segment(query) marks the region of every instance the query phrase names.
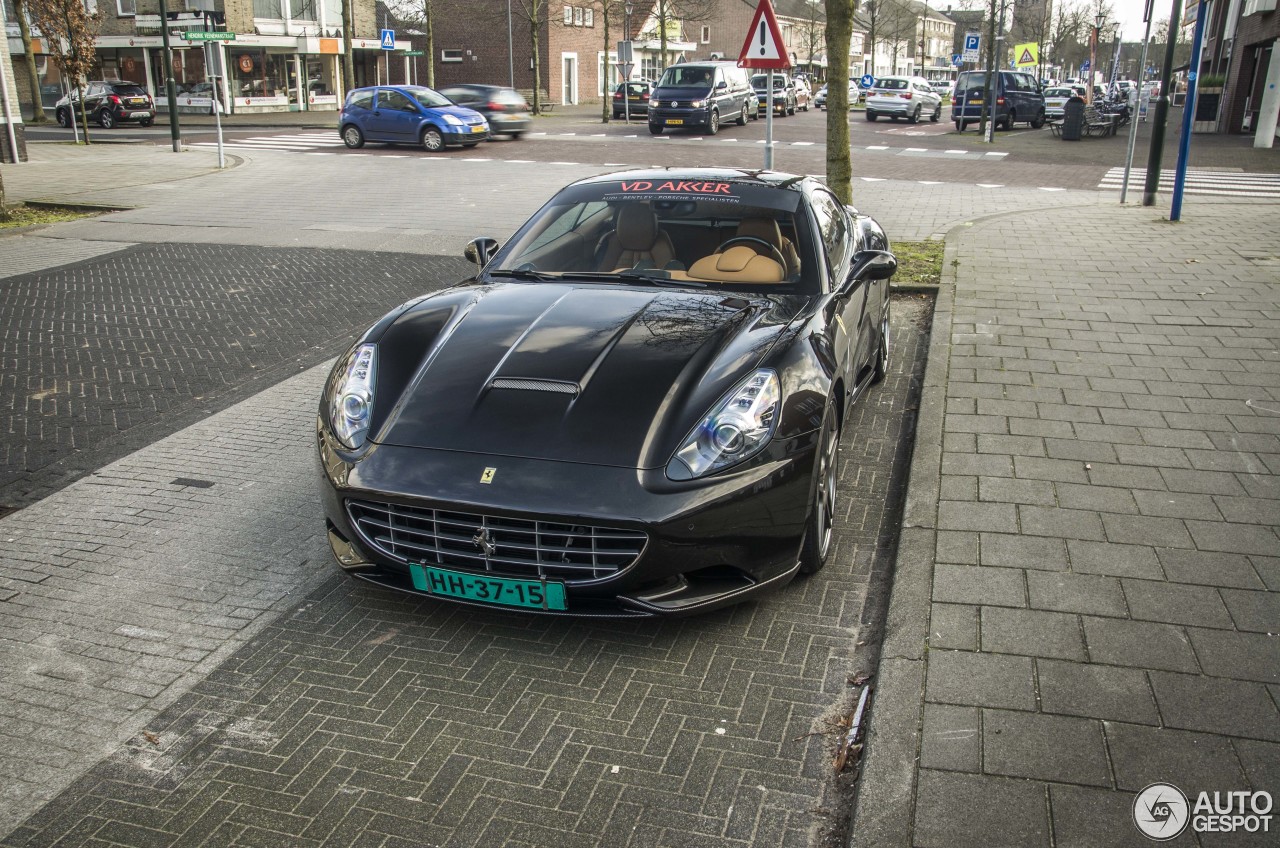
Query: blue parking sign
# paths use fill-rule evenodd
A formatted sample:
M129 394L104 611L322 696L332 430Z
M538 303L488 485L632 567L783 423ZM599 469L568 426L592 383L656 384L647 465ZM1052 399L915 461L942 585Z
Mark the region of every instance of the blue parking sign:
M965 37L964 47L965 51L978 51L980 47L980 34L976 33L967 33Z
M382 29L380 37L380 47L384 50L395 50L395 31L391 29Z

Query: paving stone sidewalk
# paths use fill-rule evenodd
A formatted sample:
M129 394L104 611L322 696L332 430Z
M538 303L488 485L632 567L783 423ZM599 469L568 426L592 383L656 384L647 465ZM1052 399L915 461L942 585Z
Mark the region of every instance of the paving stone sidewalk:
M1252 789L1280 795L1280 252L1280 208L1197 202L1177 225L1142 207L1050 210L989 218L950 236L945 261L955 289L945 285L937 307L915 456L852 844L862 846L1149 845L1130 819L1135 793L1153 782L1171 782L1187 793ZM1174 844L1275 845L1275 824L1268 835L1183 835ZM1028 233L1070 233L1031 249Z

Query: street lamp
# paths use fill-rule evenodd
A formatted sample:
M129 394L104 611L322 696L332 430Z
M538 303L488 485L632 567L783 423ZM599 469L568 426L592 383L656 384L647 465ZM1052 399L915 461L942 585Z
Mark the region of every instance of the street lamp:
M623 61L631 65L631 70L634 71L634 50L631 38L630 18L634 10L634 3L626 2L624 6L624 41L628 46L629 55ZM629 85L630 73L624 77L623 84L624 118L628 126L630 120L629 105L630 89Z
M1089 75L1085 81L1086 93L1086 103L1093 104L1093 82L1096 72L1096 62L1097 44L1100 32L1107 16L1100 11L1095 17L1095 25L1092 32L1090 56Z

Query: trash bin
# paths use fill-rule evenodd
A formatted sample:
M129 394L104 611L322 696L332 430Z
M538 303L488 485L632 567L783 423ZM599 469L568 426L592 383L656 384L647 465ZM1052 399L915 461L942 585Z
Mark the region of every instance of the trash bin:
M1084 123L1085 102L1079 98L1069 98L1064 105L1063 123L1060 137L1065 140L1081 140Z

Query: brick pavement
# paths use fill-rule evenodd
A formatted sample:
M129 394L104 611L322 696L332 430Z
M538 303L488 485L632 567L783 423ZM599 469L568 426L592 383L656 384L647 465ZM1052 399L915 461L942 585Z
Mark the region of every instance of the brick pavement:
M831 775L830 746L850 696L846 678L859 667L869 577L888 568L927 329L929 299L901 298L894 304L896 351L892 376L856 407L844 440L840 498L846 509L827 569L764 600L690 621L597 623L523 617L430 603L348 582L330 564L315 498L311 420L324 369L312 369L68 487L63 492L0 521L6 580L0 768L9 786L2 807L10 826L45 803L0 845L260 845L801 845L840 826L843 787ZM74 534L60 522L70 514L82 517Z
M1280 256L1274 247L1280 212L1275 204L1234 205L1197 201L1182 225L1171 225L1143 207L1060 210L993 216L949 236L946 260L954 287L939 298L876 704L852 845L1148 845L1129 818L1135 792L1155 781L1171 782L1187 793L1252 789L1280 793L1280 402ZM1177 844L1274 845L1271 836L1183 836ZM1026 231L1070 235L1027 252Z
M111 242L113 253L46 271L0 278L0 296L7 306L0 314L0 431L7 434L0 448L0 507L25 506L66 483L283 378L338 354L353 336L397 303L465 277L469 267L465 260L391 253L171 243L125 247ZM72 258L77 243L45 239Z

